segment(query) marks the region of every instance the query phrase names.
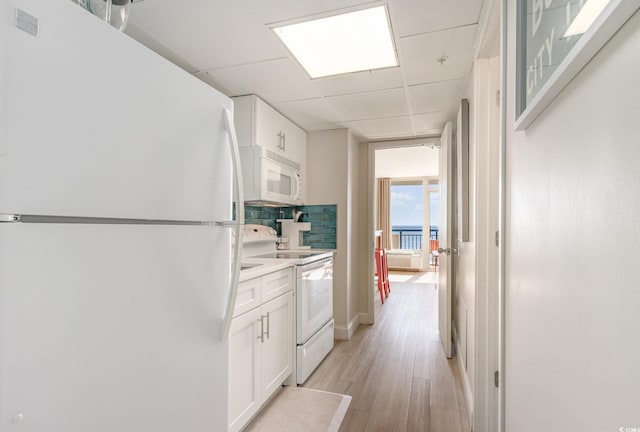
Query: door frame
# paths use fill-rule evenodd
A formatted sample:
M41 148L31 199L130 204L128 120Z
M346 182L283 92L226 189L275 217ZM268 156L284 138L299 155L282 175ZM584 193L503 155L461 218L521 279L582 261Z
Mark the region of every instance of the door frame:
M500 88L499 70L500 66L498 57L476 59L474 69L475 90L474 97L476 105L474 110L476 157L475 243L476 247L475 262L475 335L475 369L473 391L473 431L486 432L497 430L498 418L498 402L499 392L494 383L494 372L499 370L498 294L499 290L499 244L498 244L500 196L499 185L500 107L496 95Z
M377 150L397 148L429 146L430 147L439 147L440 136L427 138L387 141L376 141L367 143L368 150L367 157L368 164L367 171L367 257L373 257L375 248L375 177L375 154ZM374 266L373 259L367 259L367 310L366 314L361 314L361 323L368 324L374 324L375 320L374 272Z
M505 105L506 84L504 71L506 55L505 24L506 1L489 0L486 7L478 45L474 56L476 81L489 84L475 90L475 135L477 153L476 188L478 195L476 205L478 213L476 247L476 269L475 334L476 348L472 427L475 432L504 431L504 286L505 278L504 223L506 211L505 200ZM499 387L494 386L494 371L499 372Z

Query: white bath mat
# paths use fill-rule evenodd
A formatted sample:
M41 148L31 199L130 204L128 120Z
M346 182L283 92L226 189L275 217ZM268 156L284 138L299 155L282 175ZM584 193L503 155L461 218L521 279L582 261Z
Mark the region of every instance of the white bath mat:
M337 432L339 429L351 401L351 396L299 387L285 387L268 405L246 430L246 432Z

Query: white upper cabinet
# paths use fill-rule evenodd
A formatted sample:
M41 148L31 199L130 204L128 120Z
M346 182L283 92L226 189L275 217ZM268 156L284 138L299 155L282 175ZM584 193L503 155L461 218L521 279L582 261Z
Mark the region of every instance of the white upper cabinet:
M287 124L288 120L262 100L254 96L249 96L254 104L254 108L255 116L254 120L255 126L255 140L252 144L262 146L267 149L272 151L279 155L285 155Z
M278 160L282 158L295 162L301 169L305 162L306 154L307 136L306 132L285 117L261 99L254 95L248 95L234 98L235 110L235 122L240 148L258 146L268 151L264 156Z
M307 144L307 135L305 131L290 121L255 95L234 97L234 118L239 144L243 175L245 200L253 204L265 204L300 205L304 203Z

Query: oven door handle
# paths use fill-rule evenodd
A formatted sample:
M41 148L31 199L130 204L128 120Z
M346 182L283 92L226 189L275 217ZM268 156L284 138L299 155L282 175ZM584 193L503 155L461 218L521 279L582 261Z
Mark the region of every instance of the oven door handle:
M328 267L333 265L333 259L331 256L330 258L326 258L320 261L311 263L304 265L300 266L301 271L303 272L307 272L311 271L325 267Z

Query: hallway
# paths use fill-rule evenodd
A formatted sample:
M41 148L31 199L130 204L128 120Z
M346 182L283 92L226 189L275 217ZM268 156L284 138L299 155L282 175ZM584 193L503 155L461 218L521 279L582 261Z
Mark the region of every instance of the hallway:
M337 341L334 349L323 363L304 385L306 387L352 395L353 399L342 426L339 432L423 432L468 432L470 428L460 379L455 359L447 360L442 350L437 331L437 295L435 273L393 272L390 276L392 293L383 306L377 297L376 308L376 322L374 326L361 325L350 341Z

